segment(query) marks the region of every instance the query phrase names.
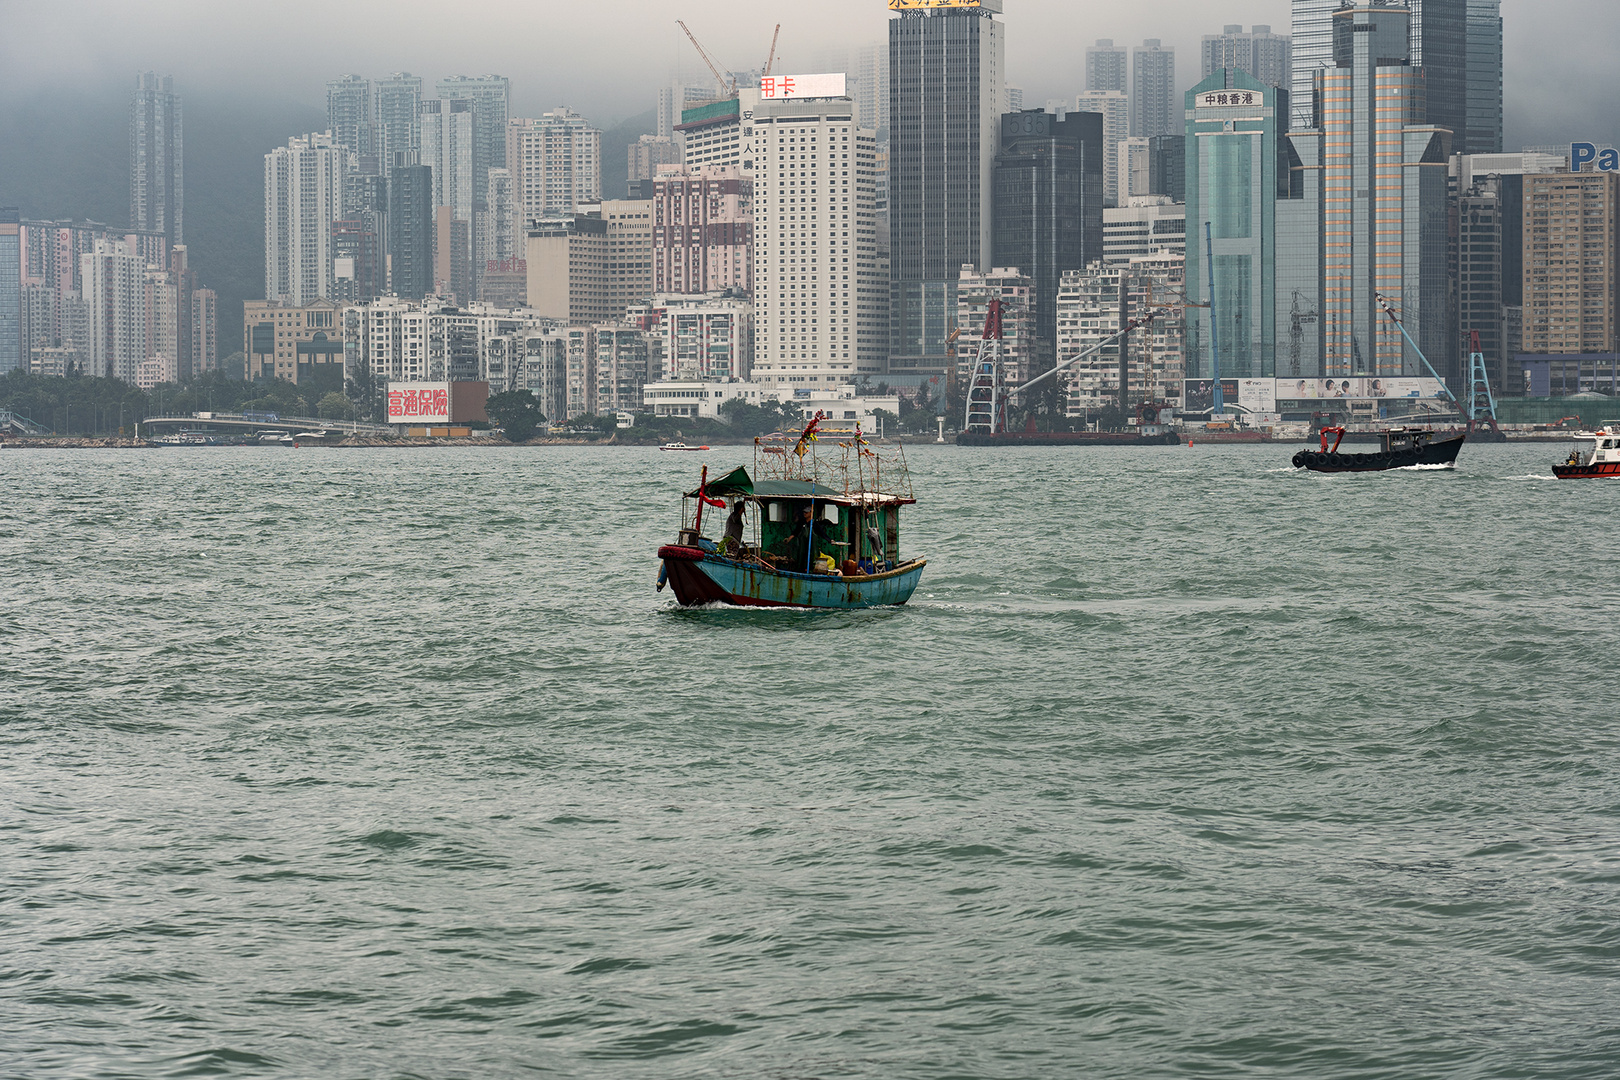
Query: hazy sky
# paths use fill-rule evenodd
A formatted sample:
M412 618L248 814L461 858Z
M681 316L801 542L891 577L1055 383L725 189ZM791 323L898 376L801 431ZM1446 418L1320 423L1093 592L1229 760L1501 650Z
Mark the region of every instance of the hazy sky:
M888 14L884 0L823 0L816 4L723 0L687 4L642 0L568 4L545 0L490 0L464 5L422 0L289 0L269 5L200 0L78 0L75 4L0 0L0 93L14 105L53 85L127 85L137 68L172 73L188 96L235 88L320 104L326 78L353 71L370 76L403 69L432 80L446 74L496 72L512 78L515 110L521 116L566 103L604 127L651 107L655 87L676 72L696 77L705 69L674 21L683 17L722 67L751 68L764 63L774 23L782 23L778 71L807 72L828 49L883 40ZM1508 149L1525 142L1556 143L1580 136L1613 141L1620 132L1614 104L1615 54L1620 41L1620 5L1583 0L1504 0ZM1289 30L1288 0L1162 0L1146 3L1005 0L1009 81L1024 88L1029 105L1070 96L1082 85L1084 46L1103 36L1128 45L1153 36L1177 48L1179 81L1185 89L1198 79L1198 38L1229 23L1269 23L1277 33Z

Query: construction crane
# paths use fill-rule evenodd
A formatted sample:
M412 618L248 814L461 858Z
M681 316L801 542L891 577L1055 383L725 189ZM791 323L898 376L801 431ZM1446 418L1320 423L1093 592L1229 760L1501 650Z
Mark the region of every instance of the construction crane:
M693 33L682 20L677 19L677 23L689 39L713 75L722 96L727 96L733 91L733 83L722 75L720 71L703 48Z
M1477 428L1489 427L1496 441L1505 441L1505 437L1498 426L1496 414L1496 405L1490 385L1486 362L1482 349L1478 330L1472 330L1470 343L1467 416L1468 432L1472 436Z
M1095 354L1134 331L1172 313L1171 306L1153 306L1142 316L1128 319L1120 329L1021 385L1008 388L1003 379L1001 352L1002 328L1002 301L993 299L989 302L986 319L968 388L963 431L1000 435L1007 430L1007 407L1011 399L1067 368Z
M1421 349L1407 331L1401 319L1397 314L1391 301L1381 294L1375 293L1374 298L1378 306L1384 311L1399 330L1403 338L1413 349L1424 366L1440 385L1441 391L1456 407L1461 408L1455 396L1427 359Z
M772 39L768 56L762 71L762 78L769 76L772 70L781 24L776 24Z

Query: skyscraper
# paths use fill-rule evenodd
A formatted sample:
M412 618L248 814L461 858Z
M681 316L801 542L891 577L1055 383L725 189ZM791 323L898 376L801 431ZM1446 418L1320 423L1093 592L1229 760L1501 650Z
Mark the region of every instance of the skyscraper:
M945 340L956 313L956 286L964 263L983 269L993 250L994 166L1004 82L1004 27L993 18L1003 5L997 0L972 7L897 10L889 22L890 120L889 171L890 254L890 369L907 373L939 373L945 367Z
M130 222L133 228L163 232L169 245L183 243L183 118L182 99L174 90L172 77L145 72L140 74L131 101L129 129L130 139Z
M1223 68L1185 94L1186 170L1186 285L1189 305L1211 304L1207 244L1214 245L1214 291L1212 307L1188 307L1187 376L1204 380L1213 377L1215 344L1219 346L1219 372L1222 377L1259 378L1275 376L1275 266L1276 262L1275 207L1279 186L1279 130L1287 114L1287 93L1243 72Z
M1130 112L1128 95L1121 91L1103 90L1088 90L1078 93L1074 109L1079 112L1100 114L1102 118L1104 205L1113 206L1122 205L1124 195L1119 191L1118 178L1119 145L1130 136Z
M327 133L291 138L286 147L279 147L264 155L265 229L265 300L302 307L316 299L333 297L332 223L342 217L344 180L351 152L337 144Z
M1620 345L1620 275L1615 262L1620 253L1620 173L1587 171L1523 176L1524 234L1523 285L1524 324L1523 350L1534 353L1614 353Z
M1085 67L1086 89L1092 91L1117 91L1125 94L1128 84L1127 50L1122 46L1115 46L1112 39L1099 39L1095 45L1085 50Z
M390 291L405 300L419 300L431 290L433 281L433 179L431 166L423 165L397 165L391 173L388 184L387 253Z
M21 232L20 215L17 207L0 207L0 375L26 366L27 358L24 343Z
M1131 136L1148 136L1180 133L1180 125L1176 118L1175 67L1174 48L1162 46L1159 39L1145 39L1143 45L1131 48L1132 66L1130 96L1131 119L1130 132Z
M1503 149L1503 39L1500 0L1468 0L1466 16L1467 29L1465 90L1466 100L1464 137L1460 141L1459 153L1500 153Z
M1375 301L1379 294L1395 303L1406 329L1442 376L1455 375L1447 267L1447 175L1451 132L1422 120L1423 73L1406 62L1409 14L1405 8L1363 5L1334 12L1335 66L1315 71L1313 91L1324 126L1318 130L1292 132L1285 148L1300 179L1288 185L1289 193L1318 186L1310 174L1319 170L1319 196L1314 216L1289 214L1281 246L1290 252L1288 268L1279 275L1292 282L1302 277L1303 264L1320 259L1321 374L1325 376L1413 376L1427 374L1419 359Z
M882 374L887 340L884 305L887 282L877 252L873 221L875 180L874 134L855 124L856 104L851 98L761 100L753 111L755 298L756 325L754 381L767 385L814 390Z
M384 173L389 173L399 164L416 164L415 156L420 147L420 105L422 98L422 79L407 73L397 72L375 82L375 105L372 111L376 145Z
M1031 279L1034 301L1030 304L1034 331L1030 359L1039 365L1050 365L1056 340L1055 302L1062 273L1102 258L1103 157L1102 117L1095 113L1069 113L1063 120L1040 109L1003 115L995 176L995 240L993 266L1016 269Z
M510 80L504 76L490 75L475 77L456 75L438 80L437 91L439 99L455 99L470 102L473 110L473 171L472 182L475 204L482 210L490 168L507 168L506 147L506 131L510 108Z
M1402 54L1413 68L1422 68L1424 106L1415 120L1452 131L1454 151L1465 153L1492 153L1501 151L1502 36L1499 0L1411 0L1407 5L1388 0L1375 6L1399 15L1407 24L1407 38ZM1294 127L1305 127L1319 121L1307 111L1314 73L1343 63L1335 48L1334 19L1344 0L1293 0L1293 85L1295 105Z
M1242 70L1268 86L1290 87L1292 75L1291 39L1287 36L1272 33L1269 25L1254 25L1248 33L1243 32L1241 24L1225 25L1221 34L1202 36L1201 78L1207 78L1220 69Z
M328 128L337 144L348 149L357 155L372 157L376 152L372 118L373 102L372 82L358 75L352 74L327 82L327 114Z
M449 207L457 220L472 223L475 200L481 202L483 198L476 191L474 162L476 154L473 104L464 100L428 99L421 102L420 163L430 166L433 171L434 205Z

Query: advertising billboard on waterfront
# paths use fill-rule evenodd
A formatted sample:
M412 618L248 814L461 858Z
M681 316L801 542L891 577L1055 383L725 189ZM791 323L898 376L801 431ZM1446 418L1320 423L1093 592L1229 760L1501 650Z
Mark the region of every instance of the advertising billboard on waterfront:
M450 397L450 384L446 382L390 382L387 393L387 422L394 424L447 423L451 420Z
M1268 414L1276 411L1275 379L1239 379L1236 404L1248 413L1255 414Z

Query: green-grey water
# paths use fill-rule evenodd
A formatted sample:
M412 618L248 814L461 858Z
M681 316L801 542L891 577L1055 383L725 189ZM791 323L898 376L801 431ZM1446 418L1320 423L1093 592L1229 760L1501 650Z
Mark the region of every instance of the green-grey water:
M851 614L678 609L654 588L656 545L670 539L700 456L613 449L0 451L0 1075L23 1077L1159 1077L1610 1077L1620 1072L1620 699L1616 687L1620 484L1553 482L1549 466L1567 446L1466 446L1458 470L1322 477L1286 467L1294 447L909 451L918 496L902 544L931 562L910 606Z

